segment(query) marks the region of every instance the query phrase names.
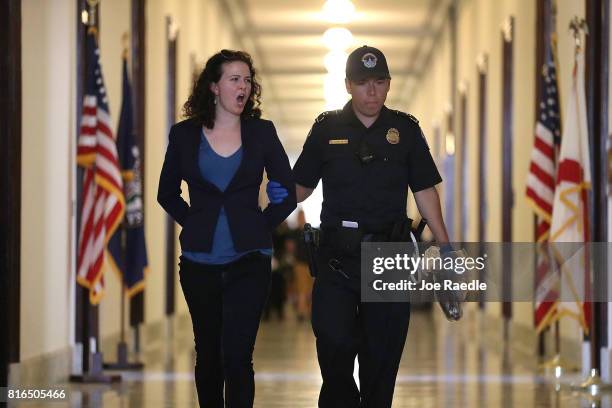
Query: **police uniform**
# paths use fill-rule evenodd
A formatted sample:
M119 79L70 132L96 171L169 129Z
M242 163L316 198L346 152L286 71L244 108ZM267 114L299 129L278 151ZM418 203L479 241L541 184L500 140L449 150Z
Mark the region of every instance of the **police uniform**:
M410 303L374 303L360 302L360 244L367 236L383 242L396 221L405 220L408 188L415 192L434 186L441 180L417 119L408 114L383 107L377 120L368 128L356 117L350 101L340 110L325 112L318 117L313 125L294 168L296 184L315 189L320 179L323 183L323 200L321 216L321 237L318 258L318 275L313 288L312 322L317 344L317 352L323 380L319 401L319 407L347 408L356 407L384 408L390 407L398 368L407 333L410 311ZM359 63L368 64L367 55L373 55L388 73L382 52L370 47L357 49ZM360 368L360 391L352 377L355 355L358 355ZM347 75L350 79L349 68L354 52L347 63Z

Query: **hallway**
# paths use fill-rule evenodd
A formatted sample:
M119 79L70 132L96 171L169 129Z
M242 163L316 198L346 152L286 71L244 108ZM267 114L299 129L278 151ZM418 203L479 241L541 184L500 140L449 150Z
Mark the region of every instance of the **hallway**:
M580 375L564 377L561 392L556 392L550 378L535 376L536 368L533 361L516 354L511 356L509 365L504 365L503 352L497 348L498 343L478 334L478 313L472 310L460 324L448 324L435 308L432 313L424 311L413 312L408 340L403 356L394 399L394 408L483 407L584 407L591 406L586 398L567 390L568 383L580 380ZM146 341L142 360L147 364L144 373L125 373L123 382L114 386L104 386L61 384L56 385L67 390L71 402L53 404L29 402L11 406L27 407L48 406L87 407L196 407L196 397L192 371L193 357L191 335L185 324L177 324L175 342L164 342L165 336ZM256 373L256 408L315 408L320 382L313 336L308 323L297 323L290 317L284 322L263 322L256 345L254 361ZM610 399L604 399L599 406L610 406Z
M422 240L437 244L444 257L470 245L512 249L487 261L496 273L488 292L466 304L461 322L448 323L439 309L414 311L398 375L393 407L612 407L612 84L610 73L612 0L8 0L0 3L0 160L0 408L7 390L66 390L66 401L21 401L9 407L197 407L193 331L179 271L179 256L228 243L225 261L250 251L272 254L271 305L295 303L300 316L306 316L313 296L303 235L306 223L323 231L320 248L329 269L345 273L333 246L357 248L378 234L386 242L409 241L392 227L427 220ZM284 321L262 321L254 353L256 384L255 408L316 407L321 381L312 327L289 312ZM213 119L227 113L225 101L233 105L229 140L239 154L228 172L213 164L228 158L207 139L216 132L189 109L189 100L202 101ZM112 373L97 363L113 361L119 343L145 366L144 372L121 372L122 381L112 385L70 383ZM538 371L539 362L554 355L580 368L557 382ZM593 372L611 387L593 401L569 387L584 380ZM358 89L379 83L376 109L363 116ZM197 188L208 171L235 183L231 190ZM188 123L193 143L174 156L174 129ZM299 192L277 202L267 193L280 172L286 176L283 188ZM246 85L235 93L213 94L218 84L241 77ZM247 67L237 76L230 72L237 51L249 53ZM343 298L323 294L330 303L320 314L332 317ZM551 252L557 246L583 246L599 250L571 250L567 258ZM164 183L167 157L175 158L171 183ZM255 140L258 120L265 120L268 137ZM332 352L333 367L351 372L350 354L342 366ZM332 331L342 331L343 318L329 320ZM189 286L198 300L209 287ZM178 204L181 212L168 211L168 199ZM204 251L193 257L215 265ZM351 73L355 67L367 75L359 81ZM207 65L212 58L219 63L213 75ZM455 263L455 273L462 275L466 266ZM381 346L389 355L400 347ZM236 297L242 306L250 292ZM388 333L376 327L364 333Z

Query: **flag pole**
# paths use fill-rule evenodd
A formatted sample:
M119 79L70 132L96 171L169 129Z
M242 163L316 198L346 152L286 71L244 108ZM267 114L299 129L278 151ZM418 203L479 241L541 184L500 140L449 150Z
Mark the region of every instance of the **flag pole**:
M120 307L120 340L117 345L117 362L113 363L104 363L104 368L114 370L143 370L144 364L138 361L133 363L128 362L128 348L125 336L125 309L127 287L125 282L125 278L127 270L127 234L129 226L126 212L120 227L120 232L121 264L120 268L121 284ZM127 62L129 55L129 36L127 32L122 35L123 50L122 57ZM124 177L124 182L127 180Z
M74 374L69 376L70 382L87 383L111 383L120 382L122 379L120 375L104 375L102 368L102 354L98 348L98 339L92 334L92 319L91 315L92 311L91 301L89 295L90 289L87 294L83 296L82 303L83 307L82 336L83 345L82 368L82 374ZM86 36L92 34L97 37L97 27L96 16L99 0L87 0L88 9L86 14L87 18L86 23L88 27Z
M590 345L590 372L586 379L581 383L576 385L572 385L572 389L587 393L592 397L597 398L602 394L612 392L612 384L604 382L600 376L597 362L596 360L598 355L597 348L598 347L595 328L600 323L596 320L595 305L591 296L586 296L585 302L591 302L589 335ZM585 19L581 19L574 17L570 23L570 29L573 33L575 44L575 57L582 50L582 34L589 35L589 29ZM589 277L587 281L590 289L594 278L594 272L590 272L593 266L589 261L590 251L587 251L585 262L587 263L586 271ZM588 227L588 222L584 222L585 231ZM587 234L585 241L588 242L590 239ZM586 204L584 208L589 208Z
M579 371L579 367L564 358L563 357L561 351L560 326L559 318L555 320L554 327L554 347L555 353L553 357L540 364L540 370L546 374L551 375L557 380L561 379L562 376L568 373Z
M542 57L541 65L538 64L538 69L545 70L548 63L548 55L552 56L554 66L557 73L559 72L556 50L556 34L557 0L543 0L543 4L538 7L538 24L543 25L538 32L538 42L542 43L539 56ZM567 372L577 371L579 368L563 358L561 354L560 327L559 319L555 319L554 328L546 331L551 333L553 337L554 353L552 357L542 362L539 366L540 371L559 379ZM535 240L540 247L540 252L548 251L547 243L548 239L547 233L541 230L542 222L546 222L541 218L536 215L534 232ZM553 146L554 150L551 159L556 172L558 153L558 144L553 140ZM539 336L541 353L543 356L545 353L545 332L541 332ZM559 109L559 132L561 128L561 112ZM552 268L554 264L548 261L548 269ZM537 117L540 108L536 108L536 115ZM545 257L552 259L548 253ZM543 95L538 95L539 101ZM538 263L538 259L536 259L536 267ZM556 310L551 312L556 314ZM559 81L556 77L555 82ZM540 89L539 83L537 88ZM558 273L555 269L554 273Z
M554 326L554 348L555 352L554 356L540 365L540 369L546 374L552 375L557 381L567 373L579 371L579 367L568 360L562 357L561 347L560 324L559 318L556 318ZM555 270L559 275L562 280L562 274L561 270ZM549 267L555 267L555 263L551 261ZM549 255L550 259L553 259L552 255Z
M128 348L125 336L125 302L126 294L125 275L127 264L127 220L125 217L120 228L121 228L121 250L122 266L124 270L121 271L121 284L120 307L120 340L117 345L117 362L111 363L104 363L103 365L105 369L116 370L141 370L144 368L144 364L138 361L133 363L128 362Z
M576 372L579 370L578 366L566 360L562 357L561 346L560 323L558 319L555 321L554 332L555 356L553 359L554 363L555 361L554 372L555 377L558 378L566 372ZM557 39L556 30L551 33L551 49L555 65L558 73L559 69L557 55ZM552 11L553 27L556 28L557 6L557 0L553 0L551 5ZM554 143L554 148L555 150L554 155L555 171L558 165L559 145L558 143ZM559 272L560 282L562 278L560 270ZM561 102L561 94L559 94L559 99ZM560 114L562 115L561 109Z

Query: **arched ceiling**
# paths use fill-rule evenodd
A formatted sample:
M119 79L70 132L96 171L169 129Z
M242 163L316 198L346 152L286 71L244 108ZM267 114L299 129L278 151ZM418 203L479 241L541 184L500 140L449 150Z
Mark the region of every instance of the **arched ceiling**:
M324 56L329 52L322 40L324 32L330 27L345 27L351 31L354 41L349 50L365 44L377 47L385 53L392 74L392 86L386 105L400 109L405 108L417 78L425 67L446 18L450 0L353 0L356 12L353 20L345 24L334 24L326 21L323 11L324 1L250 0L219 0L240 45L252 53L261 74L264 91L263 98L265 116L274 120L286 148L292 152L299 151L315 117L327 108L324 93L324 80L327 73L324 63Z

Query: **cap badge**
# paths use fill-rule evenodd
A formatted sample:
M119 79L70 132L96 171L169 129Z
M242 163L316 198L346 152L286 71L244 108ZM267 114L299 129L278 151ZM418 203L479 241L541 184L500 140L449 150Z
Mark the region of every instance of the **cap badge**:
M370 69L375 67L377 63L377 57L372 53L368 53L364 54L361 60L366 68L370 68Z
M399 131L395 128L390 128L387 132L386 137L387 141L391 144L398 144L400 140L400 136Z

